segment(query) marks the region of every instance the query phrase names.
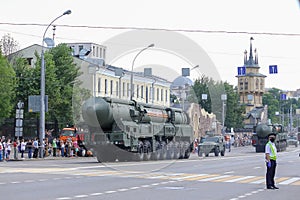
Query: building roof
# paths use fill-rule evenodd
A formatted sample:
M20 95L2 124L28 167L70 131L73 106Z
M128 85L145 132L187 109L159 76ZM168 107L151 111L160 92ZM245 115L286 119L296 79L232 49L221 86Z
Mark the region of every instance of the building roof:
M188 78L183 76L180 76L176 78L173 82L171 86L172 87L177 87L184 86L186 85L191 86L193 85L193 81L192 80Z

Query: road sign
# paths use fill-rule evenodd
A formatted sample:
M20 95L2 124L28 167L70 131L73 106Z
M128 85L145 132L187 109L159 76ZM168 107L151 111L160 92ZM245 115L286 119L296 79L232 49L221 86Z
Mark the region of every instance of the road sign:
M28 112L40 112L40 95L30 95L28 99ZM48 110L48 95L45 95L44 102L45 100L45 112L49 111Z
M246 74L246 67L244 66L242 67L237 67L238 73L238 75L243 76Z
M269 68L269 73L272 74L277 74L278 72L278 70L277 65L270 65Z
M286 100L286 94L280 94L280 100Z

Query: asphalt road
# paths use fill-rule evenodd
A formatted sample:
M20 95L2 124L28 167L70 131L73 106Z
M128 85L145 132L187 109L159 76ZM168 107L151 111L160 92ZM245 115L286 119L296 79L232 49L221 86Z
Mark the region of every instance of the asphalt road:
M263 153L255 153L253 147L236 147L230 152L226 152L225 157L216 157L212 154L208 157L199 157L194 153L189 160L111 163L100 164L94 158L39 159L35 160L0 162L0 192L3 199L18 199L27 200L31 199L54 200L81 199L119 199L130 200L134 199L149 200L165 199L180 200L184 199L233 200L245 199L250 200L270 199L275 200L295 200L300 191L300 148L289 147L288 151L279 153L278 164L276 179L279 190L265 190L265 166Z

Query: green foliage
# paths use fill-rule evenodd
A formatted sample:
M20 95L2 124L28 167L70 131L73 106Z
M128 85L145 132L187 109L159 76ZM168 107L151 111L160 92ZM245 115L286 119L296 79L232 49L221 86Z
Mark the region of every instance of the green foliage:
M226 107L225 108L225 126L231 128L229 127L239 128L243 127L243 113L245 108L239 105L239 97L236 91L232 86L227 83L219 82L214 81L214 80L203 75L203 76L196 80L192 88L197 98L198 102L206 111L210 113L214 113L219 121L222 121L222 105L221 95L226 92L227 96L227 100L225 103ZM202 94L207 94L207 99L205 100L202 99ZM225 92L224 90L225 87Z
M53 122L56 121L63 126L67 124L74 124L72 104L73 88L79 75L79 69L73 61L73 58L71 54L71 50L64 44L61 44L45 52L44 56L45 64L45 94L48 95L48 112L46 112L46 122L49 121ZM20 99L25 102L28 102L28 96L33 95L40 95L40 80L41 60L40 55L36 54L37 59L36 66L33 68L27 65L26 59L20 58L16 59L15 65L14 67L18 78L17 99ZM31 117L35 114L25 112L25 117ZM80 94L85 94L82 96L86 96L85 91L80 90ZM28 110L26 103L26 107L25 110Z
M14 102L15 98L15 90L16 84L15 77L15 73L13 69L10 65L5 57L3 57L0 51L0 92L1 96L0 101L0 124L6 118L10 116L16 102Z

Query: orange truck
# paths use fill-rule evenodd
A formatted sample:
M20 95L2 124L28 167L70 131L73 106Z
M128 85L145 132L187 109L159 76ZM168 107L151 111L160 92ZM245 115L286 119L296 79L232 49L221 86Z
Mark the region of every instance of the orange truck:
M66 127L62 129L59 139L63 141L64 142L66 142L68 140L72 140L72 142L76 141L78 136L81 141L85 140L84 139L84 135L83 134L79 134L77 128L75 127Z

